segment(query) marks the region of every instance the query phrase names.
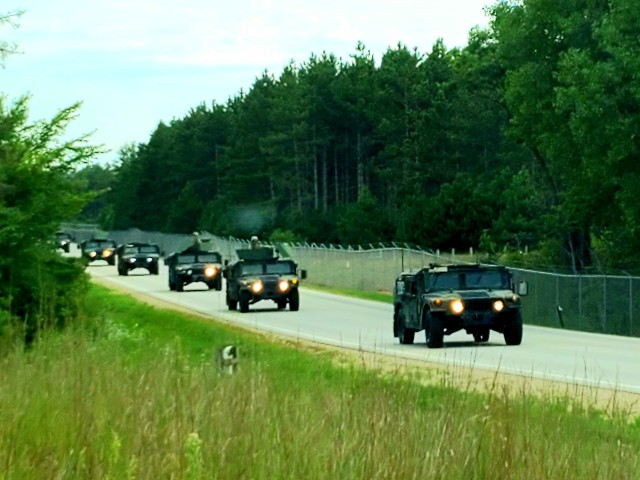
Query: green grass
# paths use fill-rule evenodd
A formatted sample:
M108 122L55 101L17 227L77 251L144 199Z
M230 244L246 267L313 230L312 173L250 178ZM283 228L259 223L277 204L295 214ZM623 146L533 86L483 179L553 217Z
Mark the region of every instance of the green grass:
M342 295L369 300L372 300L387 303L392 303L393 299L393 294L390 292L375 291L377 292L352 289L335 288L306 283L304 286L307 288Z
M267 341L265 337L191 316L143 305L127 297L96 286L91 289L85 326L72 331L47 336L27 353L15 350L0 358L0 479L169 479L408 479L640 479L640 424L622 411L604 414L593 407L565 397L540 398L495 387L485 395L454 389L446 378L428 387L402 378L399 372L380 373L347 364L338 368L333 354L322 351L306 351ZM238 344L242 362L236 376L219 374L213 360L213 350L228 343Z

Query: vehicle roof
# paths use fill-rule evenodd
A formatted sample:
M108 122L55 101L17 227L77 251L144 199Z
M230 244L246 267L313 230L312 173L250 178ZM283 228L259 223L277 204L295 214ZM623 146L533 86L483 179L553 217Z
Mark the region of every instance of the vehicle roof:
M405 271L398 275L398 278L405 277L412 277L421 272L436 273L440 273L460 271L462 272L466 271L487 270L503 270L508 271L507 267L500 265L467 264L431 264L415 271Z

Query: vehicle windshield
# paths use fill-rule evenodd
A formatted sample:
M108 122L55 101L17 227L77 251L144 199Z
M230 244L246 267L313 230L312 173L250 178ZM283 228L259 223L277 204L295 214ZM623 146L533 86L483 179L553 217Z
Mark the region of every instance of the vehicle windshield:
M209 253L205 254L199 254L198 257L198 262L201 263L219 263L221 262L221 258L218 254L214 253Z
M271 263L266 265L266 274L291 274L295 273L295 269L294 265L290 262L279 262L275 263Z
M178 255L177 259L177 263L180 264L207 263L220 263L221 259L220 254L212 253L199 254L182 254Z
M69 234L65 233L56 233L56 237L58 240L62 240L69 239L71 238Z
M124 254L134 254L138 253L149 254L155 254L159 253L158 247L154 245L140 245L142 246L135 245L131 245L124 248Z
M451 272L441 273L432 277L430 288L431 291L459 289L509 289L510 285L509 274L505 271L475 270L476 271L458 272Z
M182 254L177 256L177 263L180 264L189 264L196 263L196 256L192 254Z
M259 275L263 274L263 269L264 265L261 263L250 263L246 264L242 264L241 267L241 274L244 275Z

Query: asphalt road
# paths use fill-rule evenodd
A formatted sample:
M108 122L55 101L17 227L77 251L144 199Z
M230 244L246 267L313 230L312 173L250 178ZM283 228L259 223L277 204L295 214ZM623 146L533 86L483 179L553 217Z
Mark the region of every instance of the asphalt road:
M569 331L526 325L526 317L522 345L506 347L502 334L493 331L487 344L474 344L471 336L461 332L445 337L444 349L430 349L425 346L423 332L417 333L415 345L400 345L392 333L392 305L339 296L304 288L300 290L300 308L298 312L278 311L270 300L251 305L249 312L244 314L226 309L224 292L208 291L203 284L193 284L185 287L185 292L173 292L168 289L167 268L161 264L159 276L148 275L145 270L134 270L127 276L118 276L116 268L99 261L87 267L90 274L112 283L200 313L223 319L230 323L266 330L281 335L320 343L378 353L403 358L495 371L576 384L601 387L640 394L640 339Z

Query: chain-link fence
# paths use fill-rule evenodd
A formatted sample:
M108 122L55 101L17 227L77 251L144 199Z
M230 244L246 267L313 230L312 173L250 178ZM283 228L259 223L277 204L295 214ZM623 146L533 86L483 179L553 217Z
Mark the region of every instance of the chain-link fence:
M529 295L523 298L523 315L525 323L566 329L640 337L640 306L634 302L635 292L640 292L640 277L597 275L570 275L511 268L516 280L526 280L529 285ZM385 246L355 249L329 245L283 243L275 245L281 255L293 258L299 266L309 272L305 283L338 288L371 291L391 291L396 276L403 271L416 270L432 263L446 263L462 259L433 252L397 246ZM91 226L66 225L65 229L79 242L97 235L114 239L119 243L132 242L144 242L157 243L165 254L181 250L190 245L193 240L191 235L150 232L133 229L122 231L101 232ZM247 247L248 240L220 237L203 232L201 236L205 249L213 251L218 251L224 259L235 260L237 248Z

